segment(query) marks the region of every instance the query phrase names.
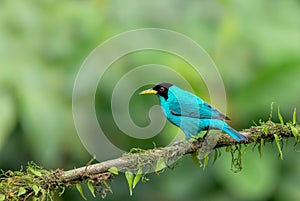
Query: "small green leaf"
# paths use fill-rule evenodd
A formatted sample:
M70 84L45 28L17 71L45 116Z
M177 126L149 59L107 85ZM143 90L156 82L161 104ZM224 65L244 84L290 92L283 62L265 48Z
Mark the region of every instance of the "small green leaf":
M221 152L218 150L220 149L215 149L214 152L214 158L212 164L213 166L218 158L219 156L220 158Z
M196 153L194 152L195 153L191 153L191 157L195 165L198 167L200 166L199 163L199 161Z
M258 148L260 156L261 159L262 157L262 149L264 144L264 140L265 139L261 138Z
M140 180L142 176L142 169L139 169L137 173L134 178L133 185L133 190L137 184Z
M0 201L4 201L5 199L5 195L1 194L0 195Z
M20 196L26 193L26 189L24 187L20 187L19 189L18 196Z
M164 158L159 158L156 164L155 171L156 172L158 172L164 169L165 167L166 169L166 164L164 160Z
M271 121L273 114L273 108L274 102L271 103L270 112L269 121Z
M282 116L280 112L280 108L278 105L278 117L281 124L282 125L284 125L284 121Z
M117 167L112 167L107 170L113 174L118 175L118 171Z
M244 147L241 151L242 155L243 154L247 151L249 147L248 147L246 143L243 147Z
M113 193L112 189L111 188L108 184L106 180L104 180L103 183L105 185L106 189L107 189L111 192L109 193Z
M41 172L30 167L27 169L36 176L39 177L43 176L42 175L42 173Z
M83 192L83 191L82 187L80 183L77 183L76 186L77 189L80 194L84 200L87 200Z
M294 108L293 117L293 124L294 126L297 122L296 109L297 108Z
M226 152L230 152L231 150L231 146L227 146L225 149Z
M38 195L39 191L39 187L37 185L33 185L32 188L35 194L35 196Z
M132 172L128 171L126 171L125 174L128 184L130 193L130 196L132 196L133 184L134 174Z
M207 154L205 154L204 158L203 169L205 169L209 161L209 155Z
M92 194L94 198L96 197L95 193L95 189L91 181L88 181L87 184L88 188Z
M280 157L281 160L283 160L283 154L281 149L280 140L277 134L274 134L274 137L276 142Z
M298 140L299 134L299 133L296 127L292 125L290 125L291 130L293 135L294 135L296 142Z
M263 127L263 131L265 135L268 135L268 127Z

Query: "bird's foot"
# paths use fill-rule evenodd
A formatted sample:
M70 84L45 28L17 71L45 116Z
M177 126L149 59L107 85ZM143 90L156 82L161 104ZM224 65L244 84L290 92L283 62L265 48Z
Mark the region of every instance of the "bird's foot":
M207 132L203 135L203 140L206 141L207 141L207 136L210 130L208 128Z

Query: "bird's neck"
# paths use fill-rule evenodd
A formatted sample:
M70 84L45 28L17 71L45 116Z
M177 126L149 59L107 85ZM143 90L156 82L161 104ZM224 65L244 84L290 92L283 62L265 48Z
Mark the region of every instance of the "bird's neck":
M180 117L175 117L171 112L168 101L164 98L163 97L159 97L160 101L160 104L163 112L167 119L172 123L178 126L180 125Z
M165 98L160 96L159 96L161 107L163 111L163 112L167 118L169 115L171 115L171 113L169 109L169 104Z

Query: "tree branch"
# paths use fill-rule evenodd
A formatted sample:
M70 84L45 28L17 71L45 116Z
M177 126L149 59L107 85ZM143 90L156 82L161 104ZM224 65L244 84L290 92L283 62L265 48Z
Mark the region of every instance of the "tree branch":
M201 153L203 157L212 150L224 147L241 144L249 144L255 142L281 140L285 138L293 137L298 138L300 130L300 126L289 123L285 124L285 125L268 121L265 123L261 123L261 125L242 130L241 133L248 137L249 141L238 142L232 139L230 136L223 134L217 137L209 137L208 141L203 139L193 140L184 140L167 147L151 149L152 150L139 150L135 153L128 153L118 158L66 171L59 169L55 171L46 171L37 166L29 166L29 170L20 176L12 171L3 173L0 179L0 201L1 201L1 193L6 199L20 194L20 188L23 188L27 191L23 194L19 195L20 197L31 196L43 196L43 191L48 192L58 188L60 189L80 182L84 180L92 182L93 186L100 186L104 187L104 191L102 188L102 193L111 188L106 184L114 177L114 172L109 169L113 167L114 169L119 171L136 173L140 170L144 174L150 173L154 171L159 171L171 165L184 155L188 154L197 153L198 159L201 159ZM31 178L33 182L29 184L22 180L27 177ZM39 189L38 192L33 189L32 185L37 185ZM160 167L157 167L159 162L160 160ZM278 139L274 139L276 135ZM215 135L207 135L211 136Z

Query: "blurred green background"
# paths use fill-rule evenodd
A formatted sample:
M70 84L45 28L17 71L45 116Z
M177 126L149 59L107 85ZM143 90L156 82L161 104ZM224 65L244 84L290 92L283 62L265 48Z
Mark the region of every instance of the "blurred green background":
M260 119L266 120L269 116L271 101L280 106L284 120L290 120L295 106L300 112L300 4L299 0L285 0L247 1L221 0L217 1L203 0L127 1L116 0L108 1L62 1L40 0L33 1L0 0L0 169L16 169L32 160L48 169L80 167L92 158L81 143L74 127L72 115L72 93L75 77L84 59L98 44L120 33L134 29L152 27L170 29L186 35L194 40L206 50L215 62L223 78L227 94L228 114L232 119L231 125L238 129L247 128ZM279 160L276 146L269 144L265 147L261 159L256 149L248 149L243 158L243 171L235 174L230 171L230 154L223 151L222 156L213 167L209 166L205 170L195 167L189 156L183 158L174 170L167 170L161 175L149 175L150 182L136 186L133 197L129 197L127 185L124 177L118 177L112 184L113 194L108 195L107 200L145 200L170 201L193 200L261 200L288 201L300 200L300 178L298 174L300 167L299 153L294 150L292 139L288 147L284 149L284 161ZM141 55L137 54L119 65L118 74L126 73L126 67L138 64L159 63L171 66L179 65L176 59L152 53ZM83 200L75 189L67 192L55 200ZM191 78L190 82L196 90L206 90ZM136 102L140 109L145 102ZM88 200L93 200L87 190ZM132 111L133 119L138 110ZM207 92L202 93L207 101ZM112 131L115 125L111 124ZM146 113L144 118L147 123Z

